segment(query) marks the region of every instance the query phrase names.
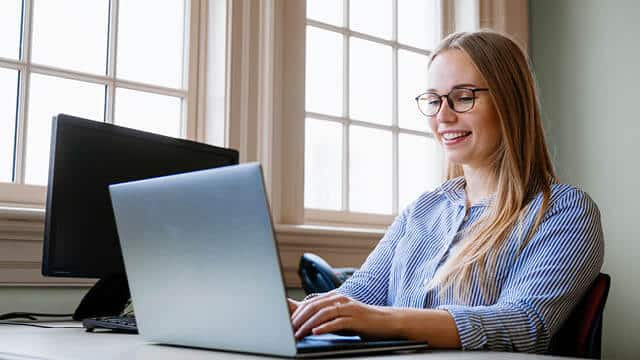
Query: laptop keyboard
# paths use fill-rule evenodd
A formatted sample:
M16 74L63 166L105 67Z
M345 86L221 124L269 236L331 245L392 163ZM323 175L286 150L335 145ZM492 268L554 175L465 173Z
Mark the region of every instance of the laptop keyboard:
M111 316L107 317L87 318L82 321L83 326L89 333L97 329L106 329L118 332L131 333L138 333L138 331L135 316Z

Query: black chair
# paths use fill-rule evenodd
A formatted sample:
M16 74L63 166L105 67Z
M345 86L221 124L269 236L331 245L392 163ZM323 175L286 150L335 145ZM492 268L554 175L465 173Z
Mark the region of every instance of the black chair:
M603 313L609 291L611 280L609 275L600 273L585 294L558 332L554 336L551 341L550 348L550 354L555 355L599 359L601 356L601 337L602 331Z

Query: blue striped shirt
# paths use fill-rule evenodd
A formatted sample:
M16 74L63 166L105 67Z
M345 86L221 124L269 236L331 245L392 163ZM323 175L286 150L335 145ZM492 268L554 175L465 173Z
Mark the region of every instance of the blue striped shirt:
M453 248L460 243L461 232L480 217L491 199L471 205L467 214L463 177L448 180L435 190L422 195L399 215L360 269L336 291L366 304L402 307L440 309L448 311L455 320L463 349L486 349L543 353L547 351L551 337L559 328L599 272L603 261L604 245L599 210L587 194L577 188L563 184L552 184L550 206L546 211L539 227L524 248L518 249L527 232L514 229L504 243L498 256L491 291L494 295L484 299L474 270L468 302L462 303L455 298L451 289L440 297L437 289L428 289L426 285L446 259ZM541 192L531 201L520 224L526 229L531 228L542 203Z

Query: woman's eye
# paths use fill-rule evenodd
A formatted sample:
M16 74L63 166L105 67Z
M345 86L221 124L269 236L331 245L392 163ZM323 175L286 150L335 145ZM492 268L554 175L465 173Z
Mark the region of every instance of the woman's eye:
M464 102L472 102L474 98L472 97L461 97L457 99L459 100L457 101Z

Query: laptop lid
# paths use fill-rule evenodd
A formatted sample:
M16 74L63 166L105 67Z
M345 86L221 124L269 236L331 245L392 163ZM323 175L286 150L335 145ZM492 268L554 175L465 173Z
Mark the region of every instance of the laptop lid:
M341 337L331 340L308 337L296 344L290 320L281 266L259 164L244 164L115 185L109 187L139 332L147 340L160 343L292 357L312 357L356 353L426 348L424 341L360 341Z
M127 275L134 304L139 332L147 340L160 343L295 357L296 350L279 258L259 164L245 164L109 186Z

